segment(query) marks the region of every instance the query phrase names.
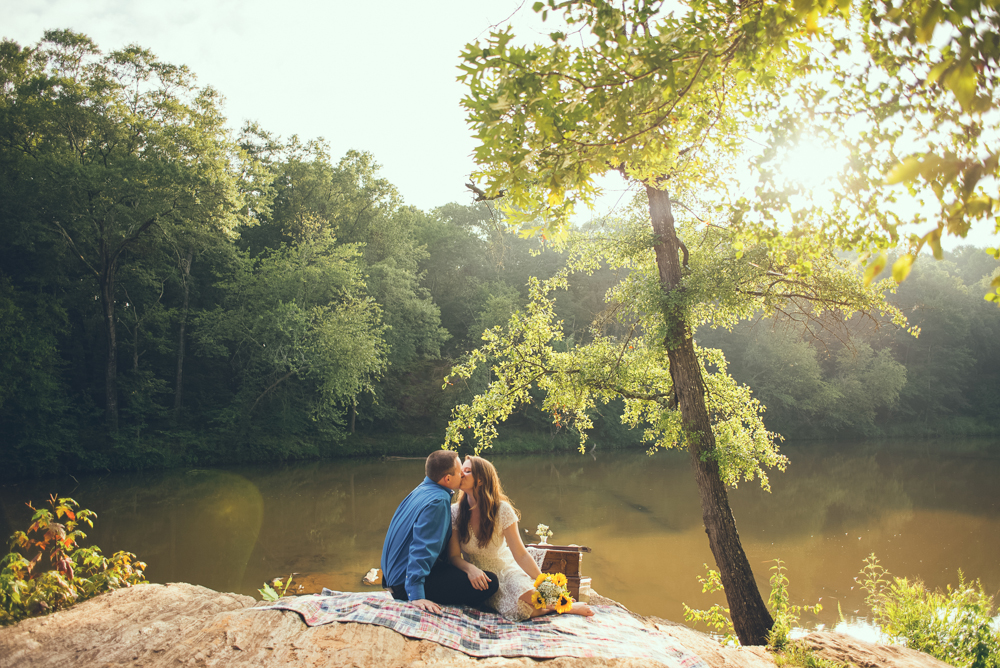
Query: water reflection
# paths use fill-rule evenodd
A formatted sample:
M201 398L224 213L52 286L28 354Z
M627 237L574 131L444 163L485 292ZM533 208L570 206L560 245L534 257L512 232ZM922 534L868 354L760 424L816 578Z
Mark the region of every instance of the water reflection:
M22 505L30 498L37 505L52 491L71 496L100 514L91 537L107 551L128 548L149 563L148 577L156 582L185 581L252 595L265 580L297 571L310 589L363 590L360 577L378 563L385 530L398 502L423 478L423 460L350 460L216 471L183 471L147 476L116 476L27 482L0 488L5 534L25 526L30 511ZM1000 467L997 449L946 456L927 448L810 446L784 449L793 462L786 474L773 474L771 495L749 485L731 493L742 541L764 592L771 559L780 558L787 564L793 602L825 604L819 619L803 619L804 624L838 624L838 608L850 622L864 600L853 579L868 554L875 551L891 573L924 579L933 588L957 581L956 569L981 580L989 593L1000 589L1000 517L995 486ZM640 613L681 620L683 603L703 608L715 602L702 594L696 578L712 562L688 458L683 454L612 453L593 457L574 454L493 458L507 491L521 512L527 543L539 521L552 526L555 542L592 546L583 564L596 589Z

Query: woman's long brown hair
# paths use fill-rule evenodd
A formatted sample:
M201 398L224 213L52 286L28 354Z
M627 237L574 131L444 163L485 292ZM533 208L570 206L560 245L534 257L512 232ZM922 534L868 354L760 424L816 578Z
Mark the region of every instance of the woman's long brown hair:
M466 461L470 462L475 485L474 490L479 500L480 518L479 525L475 531L478 545L482 548L489 544L493 537L501 502L506 501L513 509L513 504L503 491L498 475L493 465L486 460L475 456L467 456ZM469 541L469 527L471 515L468 496L460 490L456 496L459 509L457 515L457 527L459 543L463 544ZM514 508L515 515L520 519L520 513Z

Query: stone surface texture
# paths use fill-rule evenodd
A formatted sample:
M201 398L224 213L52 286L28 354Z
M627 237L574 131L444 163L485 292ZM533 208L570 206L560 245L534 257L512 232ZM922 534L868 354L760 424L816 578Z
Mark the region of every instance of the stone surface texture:
M559 658L542 661L524 657L478 659L427 641L409 639L383 627L349 623L308 628L295 612L247 610L258 603L251 597L217 592L198 586L178 583L163 585L143 585L111 592L63 611L0 629L0 668L160 666L237 667L426 667L530 668L543 664L548 668L578 668L602 666L617 668L649 668L648 660ZM947 665L919 652L863 642L838 633L818 632L804 638L822 657L853 662L858 668L889 667L939 668ZM770 668L776 663L764 648L724 648L708 636L684 626L660 619L637 617L650 627L672 636L714 668ZM611 600L595 595L592 604L618 605Z

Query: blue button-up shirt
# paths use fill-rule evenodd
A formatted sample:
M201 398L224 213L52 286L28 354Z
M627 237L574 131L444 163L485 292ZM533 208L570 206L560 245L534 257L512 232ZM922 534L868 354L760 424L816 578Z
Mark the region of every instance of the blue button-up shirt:
M381 558L384 587L404 585L409 600L425 599L424 583L435 562L442 554L451 534L451 496L454 492L427 477L402 501L395 513L388 529Z

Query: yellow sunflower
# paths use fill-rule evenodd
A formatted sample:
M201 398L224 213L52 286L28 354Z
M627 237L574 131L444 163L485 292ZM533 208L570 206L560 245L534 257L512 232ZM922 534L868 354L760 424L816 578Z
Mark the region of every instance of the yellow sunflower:
M568 612L572 610L574 599L565 593L560 595L559 599L554 609L560 614Z
M541 573L536 579L534 583L534 588L538 588L546 579L549 575L545 573Z
M558 587L562 587L566 586L567 582L567 577L562 573L556 573L553 579L554 584Z
M533 591L531 599L532 599L532 603L535 609L540 609L545 607L545 602L543 598L538 591Z

